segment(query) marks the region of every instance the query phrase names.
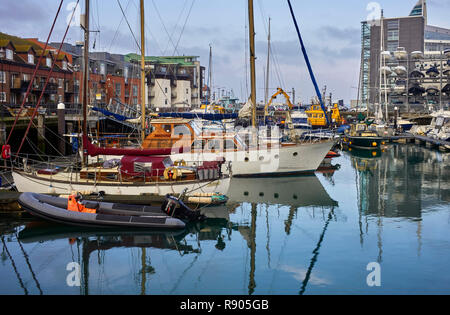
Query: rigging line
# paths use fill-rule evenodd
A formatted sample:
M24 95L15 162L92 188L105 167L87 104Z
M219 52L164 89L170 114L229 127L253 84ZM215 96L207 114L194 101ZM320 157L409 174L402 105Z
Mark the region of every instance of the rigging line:
M7 139L5 143L8 144L14 129L17 123L21 113L23 110L26 101L31 91L32 86L38 70L46 50L55 26L58 17L64 0L61 0L59 7L54 20L50 31L45 45L37 63L32 76L26 92L24 97L19 111L16 117Z
M121 11L131 33L133 37L138 48L141 49L141 47L138 41L137 40L135 35L131 27L127 18L120 2L120 0L117 0L117 2L119 5Z
M272 61L275 66L275 72L280 86L285 86L284 80L282 78L281 74L281 70L277 57L276 50L274 53L275 47L273 46L275 46L273 42L271 42L271 44L269 48L270 50L270 57ZM266 14L261 0L258 1L261 17L263 22L265 33L266 33L266 37L268 37L268 28L265 22L263 21L267 20L265 18Z
M53 74L54 68L56 64L56 60L52 61L52 66L44 84L43 89L40 96L35 108L32 116L29 123L24 136L22 139L21 143L17 152L17 154L19 154L25 139L30 129L32 122L36 115L45 92L47 86L50 80L51 75ZM56 57L60 55L61 51L72 21L79 3L79 0L77 0L77 2L73 9L73 11L69 22L67 26L62 40L59 46L59 48L57 52ZM33 82L31 80L30 84Z
M311 260L310 265L305 276L305 279L303 280L301 289L299 293L301 295L303 295L305 291L313 269L318 257L320 248L322 243L329 224L331 221L333 217L334 212L334 208L332 208L328 215L328 217L321 235L320 236L319 241L316 247L313 251L313 256Z
M117 28L113 38L110 45L109 50L110 51L111 51L113 43L114 43L116 39L119 32L119 30L121 26L124 19L124 17L123 15L119 23L118 28ZM125 11L129 11L128 10L131 0L129 0L127 4L126 9Z
M192 3L187 16L184 24L179 37L173 54L177 51L179 43L183 34L187 23L191 14L192 9L195 3L195 0L192 0Z
M29 292L28 291L26 287L25 287L21 277L17 269L14 261L8 249L4 240L4 238L2 235L1 240L2 242L6 252L10 260L15 273L19 281L20 286L21 286L25 293L25 295L28 295Z
M181 21L181 18L186 7L188 0L185 0L184 3L182 10L181 10L179 15L176 21ZM172 33L171 36L172 38L175 35L176 29L178 26L178 22L177 23L174 28ZM166 55L165 54L168 49L169 43L167 43L166 47L163 52L162 55Z
M152 0L153 5L163 27L164 31L165 31L167 36L169 37L169 41L171 42L174 47L176 53L177 52L178 54L177 48L170 35L169 32L168 32L163 20L157 7L154 1L155 0Z
M43 295L43 292L38 281L30 263L28 254L25 251L22 245L16 231L15 235L22 252L25 259L26 263L28 266L33 278L40 293L40 295Z

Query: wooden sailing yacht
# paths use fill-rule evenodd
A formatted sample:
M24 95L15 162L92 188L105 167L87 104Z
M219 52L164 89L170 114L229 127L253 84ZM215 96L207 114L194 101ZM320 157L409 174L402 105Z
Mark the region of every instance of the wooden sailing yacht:
M256 80L255 57L255 38L253 8L253 1L249 0L249 25L251 94L250 98L251 106L251 119L252 127L247 134L236 132L201 130L193 119L155 119L151 121L154 131L143 140L141 149L122 149L100 148L89 143L89 153L96 155L103 155L105 159L119 157L124 154L138 155L147 154L171 154L173 161L191 161L197 165L203 161L214 161L224 159L230 163L233 176L249 177L258 176L280 176L315 172L334 144L334 140L309 140L290 142L262 143L258 139L258 133L256 113ZM241 135L248 136L247 142Z
M86 0L85 40L83 106L83 120L82 127L84 151L81 170L78 170L78 164L62 167L49 163L43 169L42 164L34 165L29 159L22 159L20 167L15 167L12 173L16 187L21 192L48 193L65 194L72 191L87 192L101 192L114 195L133 195L156 194L163 195L177 193L181 193L187 189L188 193L219 193L224 194L228 189L230 177L222 171L223 160L204 161L195 165L187 166L175 163L169 155L171 151L166 149L130 150L123 149L120 153L120 159L107 164L99 164L89 165L87 157L91 145L87 136L88 75L89 74L89 0ZM141 81L143 92L145 89L145 58L144 51L145 47L144 24L144 1L140 0L141 4L141 48L142 52L141 67ZM145 93L142 93L142 139L145 139L146 120L145 115Z

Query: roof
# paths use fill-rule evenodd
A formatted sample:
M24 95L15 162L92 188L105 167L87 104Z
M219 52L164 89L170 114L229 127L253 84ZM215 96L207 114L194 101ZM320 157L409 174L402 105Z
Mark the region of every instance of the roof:
M19 37L15 36L0 32L0 41L3 40L7 40L12 42L15 47L23 45L30 46L32 46L35 50L42 49L39 45L36 44L31 41L23 39Z
M36 53L36 51L33 47L32 45L16 45L15 48L16 48L16 52L19 53L27 53L31 50L35 51Z
M194 62L198 60L196 59L200 57L199 56L146 56L144 61L156 64L174 65L191 66L195 66ZM129 54L125 55L125 61L129 62L134 61L139 61L141 60L141 56L137 54Z

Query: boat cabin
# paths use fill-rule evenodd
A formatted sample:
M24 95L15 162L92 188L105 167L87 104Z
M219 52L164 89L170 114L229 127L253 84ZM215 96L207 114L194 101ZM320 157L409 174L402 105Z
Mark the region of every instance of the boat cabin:
M156 119L151 122L153 129L152 133L148 135L143 144L143 149L183 148L190 148L191 151L202 151L206 150L210 152L214 152L237 151L244 150L248 147L239 135L234 133L230 133L222 130L204 130L193 120L173 118L175 119Z

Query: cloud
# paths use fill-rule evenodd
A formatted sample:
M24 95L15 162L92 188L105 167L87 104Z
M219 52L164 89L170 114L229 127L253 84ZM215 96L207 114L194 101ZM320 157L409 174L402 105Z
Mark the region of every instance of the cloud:
M287 272L292 274L294 279L298 281L304 281L306 276L307 272L305 269L301 268L297 268L290 266L286 265L282 265L280 269L283 271ZM315 285L330 285L331 281L324 278L322 278L312 273L311 272L309 280L309 283Z

